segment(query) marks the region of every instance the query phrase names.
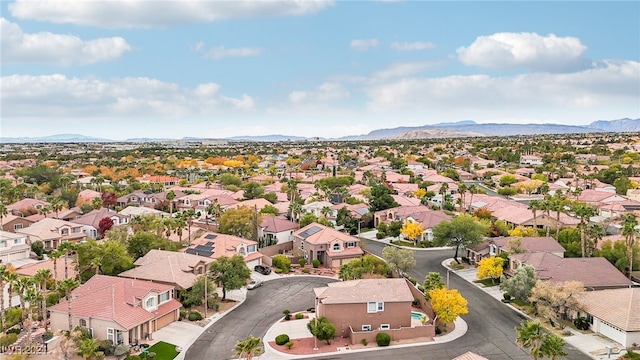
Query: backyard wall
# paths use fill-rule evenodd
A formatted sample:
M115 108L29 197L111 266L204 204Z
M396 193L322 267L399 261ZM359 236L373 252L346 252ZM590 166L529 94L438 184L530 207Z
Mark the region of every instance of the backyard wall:
M379 333L386 333L390 335L392 341L420 338L433 338L435 335L435 325L421 325L414 327L409 327L397 329L379 330L366 331L364 332L360 331L356 332L351 328L350 329L349 340L351 344L360 344L364 338L368 344L376 344L376 335Z

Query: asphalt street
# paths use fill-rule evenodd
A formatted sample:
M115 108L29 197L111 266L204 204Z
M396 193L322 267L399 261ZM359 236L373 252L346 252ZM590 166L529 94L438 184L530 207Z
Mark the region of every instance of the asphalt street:
M468 332L461 338L448 343L402 348L389 348L384 350L361 353L334 354L323 356L313 356L313 359L330 360L356 360L365 357L369 360L387 360L392 359L415 360L448 360L468 351L472 351L493 360L525 360L531 358L515 344L515 329L523 320L522 316L500 302L451 272L449 278L450 288L458 289L468 302L469 314L462 316L469 326ZM251 335L258 337L263 337L270 325L279 320L285 308L293 312L303 310L313 306L314 301L313 288L325 285L333 279L306 277L288 277L281 279L265 282L263 286L249 292L247 299L243 304L213 324L187 351L186 358L190 360L229 359L233 358L232 349L237 341ZM415 251L416 267L408 273L422 282L428 272L439 272L445 280L448 272L441 265L442 260L453 257L453 250L434 250L432 251ZM362 245L366 251L380 256L385 244L369 240L363 240ZM591 359L568 344L565 349L569 354L566 359L576 360Z

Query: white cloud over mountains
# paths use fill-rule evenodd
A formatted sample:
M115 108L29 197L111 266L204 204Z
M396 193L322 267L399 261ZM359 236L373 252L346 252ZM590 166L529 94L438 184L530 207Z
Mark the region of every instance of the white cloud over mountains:
M90 40L84 40L76 36L42 32L30 34L24 33L20 27L4 18L0 18L0 32L2 52L2 61L6 63L48 63L60 65L87 64L119 58L126 52L132 49L125 39L119 37L101 38Z
M288 0L266 1L241 0L225 1L196 0L182 1L115 0L103 1L78 0L17 0L7 6L11 14L17 19L46 21L57 23L64 23L109 28L146 28L171 26L194 22L208 22L234 18L251 18L281 16L295 16L316 13L334 5L334 1L312 0Z
M542 71L556 71L574 69L583 62L581 57L587 48L577 37L559 37L553 34L544 36L534 33L508 33L504 32L486 36L479 36L470 46L457 48L458 59L466 65L497 69L525 68Z

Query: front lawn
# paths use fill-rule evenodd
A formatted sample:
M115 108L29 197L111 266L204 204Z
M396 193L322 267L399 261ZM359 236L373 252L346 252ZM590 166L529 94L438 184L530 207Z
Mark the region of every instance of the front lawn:
M148 348L148 353L152 352L156 354L155 360L171 360L175 358L179 353L175 350L175 345L161 341ZM145 359L147 358L145 354L141 354L141 359Z
M474 283L479 283L485 286L485 287L489 287L496 286L500 284L500 279L496 279L494 280L490 278L484 278L486 279L475 280Z

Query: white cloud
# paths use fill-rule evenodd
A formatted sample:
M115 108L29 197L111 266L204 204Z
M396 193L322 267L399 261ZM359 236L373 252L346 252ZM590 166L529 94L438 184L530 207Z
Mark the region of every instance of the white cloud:
M359 51L365 51L378 46L378 40L376 39L353 39L350 44L350 48Z
M316 13L334 5L334 1L312 0L293 0L263 1L245 0L223 1L198 0L182 1L115 0L103 1L75 0L39 1L26 0L18 0L7 5L9 10L14 18L93 26L107 28L143 28L173 26L193 22L208 22L234 18L251 18L275 16L295 16Z
M56 34L45 32L30 34L24 33L18 25L9 21L4 18L0 18L0 27L2 54L2 61L8 63L49 63L62 65L81 64L87 64L119 58L126 52L133 48L122 37L101 38L90 40L84 40L76 36Z
M582 112L586 115L590 114L582 123L595 119L594 112L602 111L606 119L611 117L606 112L616 108L634 115L638 113L637 99L640 98L640 90L637 85L640 78L640 63L631 61L605 61L587 70L567 74L537 73L505 77L491 77L486 75L452 76L437 78L409 78L372 86L365 90L369 98L368 108L373 111L404 111L448 114L459 114L459 118L476 118L482 114L498 114L507 113L511 116L520 113L529 115L544 111L549 113L562 114L573 112Z
M325 103L339 100L348 99L350 95L349 91L343 87L339 83L331 82L325 82L312 91L294 91L289 94L289 101L294 104L313 103Z
M95 78L72 78L59 74L41 76L15 75L2 77L2 91L0 99L2 103L2 117L6 119L23 117L58 118L101 118L113 116L128 118L169 118L206 116L243 110L251 110L254 106L254 100L246 94L238 99L220 94L220 85L212 83L201 84L192 89L154 79L141 77L115 78L107 81Z
M405 42L395 42L390 45L393 49L400 51L408 51L419 50L432 49L436 47L434 43L428 42L411 42L413 43Z
M262 48L258 47L252 47L230 48L226 48L223 46L218 46L220 47L213 48L206 52L204 55L205 58L218 59L229 57L243 57L254 56L258 55L262 53Z
M535 33L497 33L489 36L479 36L469 47L461 47L457 49L459 60L464 64L482 67L499 69L503 68L508 69L522 67L545 71L554 71L574 69L582 63L581 57L587 48L576 37L558 37L553 34L542 36Z

